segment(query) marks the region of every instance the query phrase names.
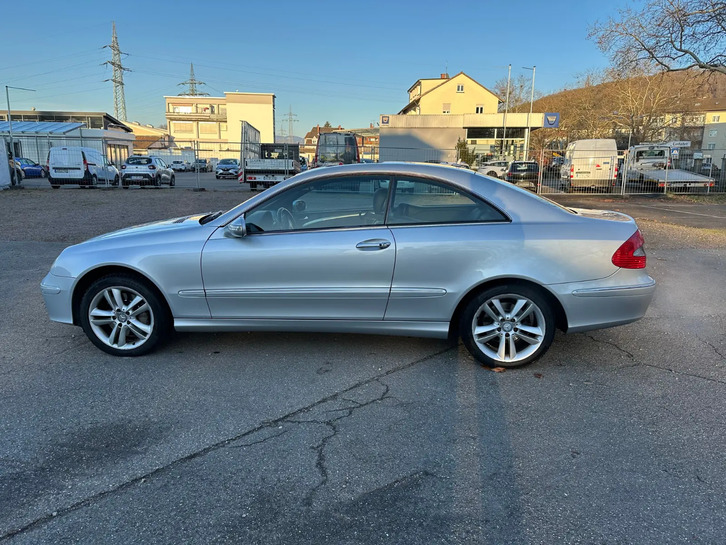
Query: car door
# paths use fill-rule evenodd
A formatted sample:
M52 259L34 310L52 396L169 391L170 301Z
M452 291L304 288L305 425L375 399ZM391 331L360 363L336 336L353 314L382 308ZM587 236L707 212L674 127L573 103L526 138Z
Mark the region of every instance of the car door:
M385 320L449 321L457 302L474 285L483 280L501 258L508 246L507 237L512 237L508 218L496 208L458 188L441 181L398 176L391 196L387 222L396 242L396 265L389 302L385 315Z
M263 202L245 214L248 235L240 238L227 236L221 227L210 237L202 252L202 269L205 293L213 318L277 319L382 320L388 300L395 261L395 245L391 232L384 224L385 204L390 184L385 177L337 177L333 176L296 186Z

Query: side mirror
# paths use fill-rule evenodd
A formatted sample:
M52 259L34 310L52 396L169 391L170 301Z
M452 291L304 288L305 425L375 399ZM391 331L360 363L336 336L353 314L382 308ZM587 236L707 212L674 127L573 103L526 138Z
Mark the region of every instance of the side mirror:
M242 238L247 235L247 231L246 222L244 216L240 216L230 223L225 227L225 235L229 237L236 238Z

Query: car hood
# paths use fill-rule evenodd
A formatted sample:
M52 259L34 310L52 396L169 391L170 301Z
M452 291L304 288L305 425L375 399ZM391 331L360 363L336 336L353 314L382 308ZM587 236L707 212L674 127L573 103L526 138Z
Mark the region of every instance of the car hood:
M199 226L199 220L210 213L205 213L157 221L125 228L98 236L88 240L87 242L99 241L123 237L156 234L166 231L174 231L182 228L186 228L192 225Z

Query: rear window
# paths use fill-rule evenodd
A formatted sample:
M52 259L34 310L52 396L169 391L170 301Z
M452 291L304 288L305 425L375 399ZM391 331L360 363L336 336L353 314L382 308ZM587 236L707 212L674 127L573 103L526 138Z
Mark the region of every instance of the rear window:
M148 157L129 157L127 160L127 164L132 165L148 165L152 163L152 159Z
M538 165L535 163L513 163L511 167L511 171L522 172L536 172L538 169Z

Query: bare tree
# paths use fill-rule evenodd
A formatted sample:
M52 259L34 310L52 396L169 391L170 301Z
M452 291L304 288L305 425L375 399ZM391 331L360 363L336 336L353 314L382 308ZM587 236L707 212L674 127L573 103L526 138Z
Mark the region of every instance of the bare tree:
M520 74L511 79L509 87L509 112L519 112L528 111L531 94L531 78L526 78L524 75ZM492 91L504 101L499 106L499 111L504 113L507 90L507 78L502 78L495 83ZM535 89L535 100L543 95Z
M726 74L726 2L717 0L647 0L641 10L627 9L619 10L617 18L609 18L605 23L598 23L590 30L590 37L594 39L602 51L609 54L614 65L618 67L633 67L643 63L653 63L667 71L679 71L694 68Z

